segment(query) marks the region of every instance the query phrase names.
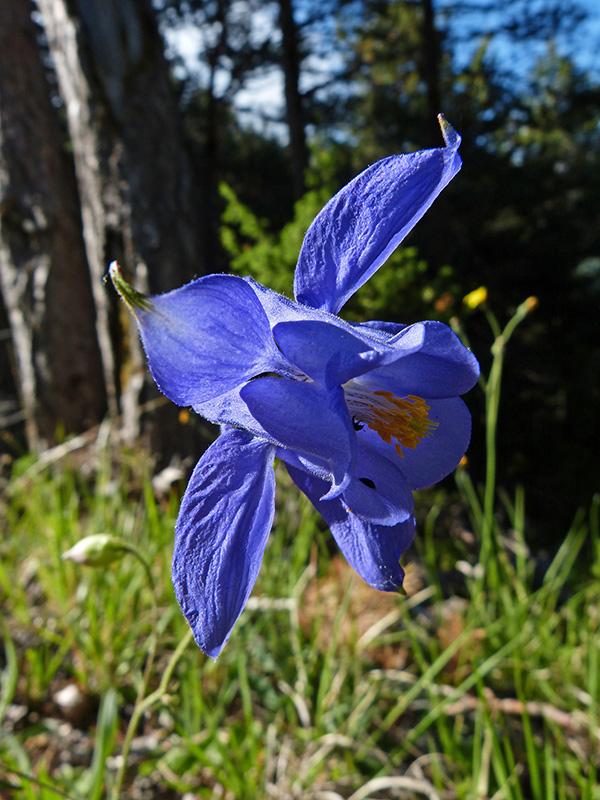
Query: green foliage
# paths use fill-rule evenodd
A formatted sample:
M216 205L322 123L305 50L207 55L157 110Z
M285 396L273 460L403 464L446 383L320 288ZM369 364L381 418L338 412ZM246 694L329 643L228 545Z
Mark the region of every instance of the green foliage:
M150 738L149 750L140 742L131 750L123 798L132 797L145 785L157 799L170 791L210 798L217 789L238 798L263 798L271 785L285 797L297 790L307 797L319 787L346 794L375 778L399 779L419 757L422 784L431 792L452 789L456 798L488 797L501 790L510 798L598 798L595 779L600 691L597 654L600 643L598 501L588 519L580 513L541 583L536 563L527 549L523 491L504 499L497 512L506 519L508 534L496 522L498 583L482 592L476 555L468 535L449 538L449 527L465 530L465 518L448 516L448 497L438 491L421 501L418 546L422 587L405 599L367 590L332 555L328 533L281 473L276 524L254 598L219 661L211 662L189 645L138 733ZM157 634L157 659L149 679L150 689L158 686L171 652L182 640L186 629L169 587L169 563L176 496L157 502L150 487L140 494L141 469L133 463L110 470L110 497L105 495L109 475L98 476L87 492L75 469L60 467L13 491L9 535L4 541L1 572L7 659L3 684L5 707L29 709L19 725L8 724L0 744L0 773L13 787L13 798L56 798L51 786L77 800L109 793L115 781L116 757L145 664L148 635ZM102 570L60 564L59 554L82 534L103 529L109 512L113 531L129 536L151 563L158 595L151 595L142 565L126 558ZM47 763L35 744L41 734L58 747L72 747L69 726L57 733L59 710L49 701L57 687L75 682L86 698L102 696L99 713L79 722L78 744L88 754L83 763ZM479 538L482 496L463 469L456 476L475 534ZM447 582L459 574L442 566L460 563L463 576L459 595L447 600ZM32 708L52 709L35 721ZM115 720L120 720L121 735L115 739Z
M513 485L528 480L532 530L541 542L560 539L569 521L562 498L564 494L584 504L597 483L596 455L588 442L600 437L600 345L597 321L597 284L590 266L598 256L598 226L594 214L600 189L600 91L597 75L575 49L585 46L585 31L569 39L580 19L577 2L540 1L533 10L527 0L433 3L433 29L426 22L428 3L409 0L365 0L357 4L338 4L323 12L323 25L340 60L324 89L304 94L312 159L305 182L310 191L293 210L289 148L256 126L244 130L231 99L219 133L219 165L208 155L208 165L233 191L221 196L225 219L210 218L219 231L225 258L210 260L211 267L248 275L290 296L293 272L303 235L315 214L337 189L379 157L442 144L434 118L441 109L461 133L463 168L416 227L398 253L350 301L343 313L353 319L380 318L408 322L431 317L448 321L457 309L456 299L484 282L498 307L514 308L523 296L536 294L541 299L536 321L513 351L514 367L506 380L507 415L514 421L499 444L499 459L507 465L506 481ZM207 105L194 111L196 128L208 125ZM473 471L483 470L485 456L475 445L472 461ZM473 346L484 353L485 333L472 331ZM548 456L540 464L535 457L541 448ZM314 43L305 39L306 54L313 52ZM474 431L482 424L476 414Z
M293 282L293 274L304 235L311 222L328 198L327 190L311 190L294 205L294 218L277 233L269 232L267 223L259 218L246 206L240 201L232 189L225 184L221 184L220 191L225 204L221 228L221 243L230 258L230 269L236 274L252 277L275 291L290 295Z
M181 487L167 496L156 496L143 454L89 453L85 463L49 465L28 458L16 463L0 513L6 533L1 544L0 582L5 656L0 691L4 730L0 743L0 784L16 800L104 797L137 798L143 791L157 798L193 793L197 797L231 796L235 798L357 796L399 788L436 798L451 792L458 800L478 798L598 800L600 713L600 496L593 499L589 512L579 511L554 557L538 560L528 547L524 490L496 491L495 450L504 348L536 303L524 302L502 330L484 305L494 334L495 362L481 383L486 395L489 457L486 485L478 486L464 466L455 473L456 488L421 493L416 510L420 521L413 567L408 566L408 597L379 593L364 586L334 552L329 534L281 469L275 525L255 592L221 657L214 663L194 648L169 585L172 532ZM94 569L63 561L60 555L84 537L106 532L128 542L143 558L125 557ZM66 725L54 694L64 685L75 685L90 707Z
M236 274L251 277L272 289L289 296L292 290L294 270L305 233L310 224L330 196L328 189L310 190L295 205L293 219L278 232L269 232L267 223L259 218L241 202L229 185L221 184L220 191L225 204L221 227L221 242L229 257L231 271ZM450 266L443 266L436 271L429 269L414 247L402 247L391 256L384 269L378 271L350 302L344 312L349 318L358 320L381 319L413 321L428 316L445 317L452 308L456 297L463 293Z

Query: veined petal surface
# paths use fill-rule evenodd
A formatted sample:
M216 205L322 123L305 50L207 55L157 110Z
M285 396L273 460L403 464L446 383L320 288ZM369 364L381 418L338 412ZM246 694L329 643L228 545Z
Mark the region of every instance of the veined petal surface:
M208 655L215 658L222 649L252 590L259 571L266 543L273 521L275 488L273 466L274 448L239 430L225 430L204 454L195 468L183 498L177 522L172 574L176 597L200 647Z
M387 341L392 335L386 330L378 330L379 325L385 326L389 323L374 323L377 327L373 328L371 323L351 323L328 311L311 307L295 301L262 285L249 277L242 279L251 287L264 310L273 329L280 323L303 322L318 322L334 326L363 341L367 348L371 348ZM394 326L393 334L406 326Z
M415 524L413 516L401 524L390 526L380 526L364 520L347 510L340 499L321 500L326 484L317 478L294 467L287 465L288 470L296 485L304 492L327 523L338 545L351 567L373 588L384 591L396 591L402 586L404 571L399 563L399 559L412 543L415 531Z
M136 314L150 369L159 389L176 404L193 406L221 395L260 373L283 367L283 358L274 344L268 319L253 290L242 278L225 275L211 275L197 280L171 292L149 298L149 310L137 309Z
M303 243L295 273L294 286L295 297L300 303L336 313L351 296L382 265L428 209L461 167L458 151L461 139L445 121L441 124L447 147L388 157L369 167L343 188L328 202L309 227Z

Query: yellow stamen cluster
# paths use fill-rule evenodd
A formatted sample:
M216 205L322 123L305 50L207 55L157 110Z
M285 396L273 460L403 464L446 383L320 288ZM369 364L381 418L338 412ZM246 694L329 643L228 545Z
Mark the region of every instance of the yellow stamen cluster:
M411 395L401 398L388 391L375 391L359 399L353 391L349 406L356 409L358 420L373 430L388 444L393 444L398 455L403 456L403 448L413 449L439 425L429 418L430 407L422 397Z

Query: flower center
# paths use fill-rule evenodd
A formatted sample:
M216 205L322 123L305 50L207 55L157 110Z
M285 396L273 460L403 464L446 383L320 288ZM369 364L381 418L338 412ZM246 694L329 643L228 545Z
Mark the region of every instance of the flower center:
M413 395L398 397L389 391L369 391L354 384L347 384L344 388L347 403L354 422L357 430L362 422L377 433L386 444L393 444L399 456L403 457L403 448L413 449L438 427L438 423L429 418L430 407L423 398Z

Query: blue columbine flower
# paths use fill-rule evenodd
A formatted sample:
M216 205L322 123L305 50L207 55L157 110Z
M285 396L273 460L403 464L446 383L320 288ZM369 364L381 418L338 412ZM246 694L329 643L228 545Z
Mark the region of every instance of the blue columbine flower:
M295 302L248 279L222 274L208 275L166 294L145 298L125 283L115 263L110 267L113 283L136 316L151 372L160 390L176 404L192 408L203 417L222 426L220 436L200 459L186 488L176 526L173 573L176 596L202 650L213 658L221 651L252 590L258 574L274 514L274 457L284 461L292 478L325 519L346 559L365 581L377 589L391 592L401 587L404 575L398 560L412 542L415 530L412 491L435 483L452 471L466 450L470 436L470 415L459 397L478 380L478 362L446 325L431 320L407 326L381 322L350 324L336 315L348 299L387 259L461 167L458 134L440 117L446 147L386 158L366 169L329 201L310 226L301 249L294 280Z

